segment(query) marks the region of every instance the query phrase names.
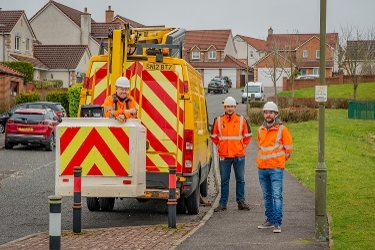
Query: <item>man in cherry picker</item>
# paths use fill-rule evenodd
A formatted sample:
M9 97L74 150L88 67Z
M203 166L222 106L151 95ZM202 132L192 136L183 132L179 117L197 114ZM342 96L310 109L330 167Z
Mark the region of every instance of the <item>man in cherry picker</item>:
M105 100L103 105L104 109L104 117L109 118L115 118L121 121L125 121L130 118L136 118L137 114L136 103L133 97L131 97L129 93L130 87L130 82L126 77L122 76L117 79L115 84L116 88L116 93L107 97Z

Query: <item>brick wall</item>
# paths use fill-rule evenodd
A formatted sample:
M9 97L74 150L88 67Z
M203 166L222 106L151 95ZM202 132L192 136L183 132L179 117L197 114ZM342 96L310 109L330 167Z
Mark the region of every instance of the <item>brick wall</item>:
M10 75L0 74L0 101L6 103L7 103L15 99L15 96L11 96L10 90L10 86L12 82L17 83L18 85L18 87L16 91L18 94L24 91L25 91L25 87L24 82L22 77L12 76Z

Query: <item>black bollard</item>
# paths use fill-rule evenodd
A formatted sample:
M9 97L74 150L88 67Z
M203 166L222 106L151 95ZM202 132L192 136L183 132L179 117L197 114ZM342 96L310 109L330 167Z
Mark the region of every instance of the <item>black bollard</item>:
M52 195L48 197L50 206L49 223L49 249L52 250L60 250L61 248L61 210L62 196L58 196Z
M169 166L169 198L167 203L168 205L168 227L172 228L176 228L176 207L177 203L176 194L176 166Z
M81 233L81 215L82 211L81 194L81 179L82 167L78 166L74 166L74 189L73 210L73 232L76 233Z

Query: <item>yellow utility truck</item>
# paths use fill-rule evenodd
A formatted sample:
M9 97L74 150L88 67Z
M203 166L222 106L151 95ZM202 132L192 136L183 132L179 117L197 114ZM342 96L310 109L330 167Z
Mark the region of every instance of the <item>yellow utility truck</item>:
M88 116L88 118L65 118L57 129L56 172L56 195L73 196L73 166L82 166L82 196L87 197L88 210L95 211L101 210L108 211L112 210L116 198L134 197L141 201L152 199L168 199L169 187L169 166L176 166L177 213L198 214L201 196L206 197L208 186L207 178L211 167L212 158L210 148L207 109L205 95L201 75L182 58L182 47L186 31L178 28L143 28L131 29L127 26L123 29L117 29L109 31L108 39L98 55L91 57L84 81L80 97L80 107L78 117ZM106 97L115 93L115 82L119 76L126 76L131 83L130 94L137 102L138 119L129 119L124 123L108 118L103 118L100 109Z

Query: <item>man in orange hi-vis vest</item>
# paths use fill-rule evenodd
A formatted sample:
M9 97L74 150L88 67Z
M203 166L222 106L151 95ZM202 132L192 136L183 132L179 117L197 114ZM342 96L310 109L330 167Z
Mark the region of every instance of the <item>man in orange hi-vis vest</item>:
M229 96L223 102L225 113L219 117L215 118L211 133L211 140L218 146L219 164L221 179L221 195L219 205L214 210L214 212L226 211L229 193L229 184L232 165L234 170L236 181L236 200L239 210L250 210L250 206L245 203L245 182L244 178L245 170L245 160L246 146L250 143L252 136L250 127L247 121L243 116L236 114L236 109L237 103L234 98Z
M129 95L130 83L127 78L122 76L118 78L115 84L116 88L116 93L106 98L103 105L104 109L104 117L109 118L115 118L121 121L124 121L129 118L136 118L137 112L135 99Z
M272 102L268 102L264 105L263 110L264 121L258 130L258 155L256 160L258 169L258 175L264 199L266 221L257 227L260 229L273 228L273 233L281 233L281 226L283 215L283 198L282 194L285 164L292 152L293 147L291 134L278 118L278 108L276 104Z

